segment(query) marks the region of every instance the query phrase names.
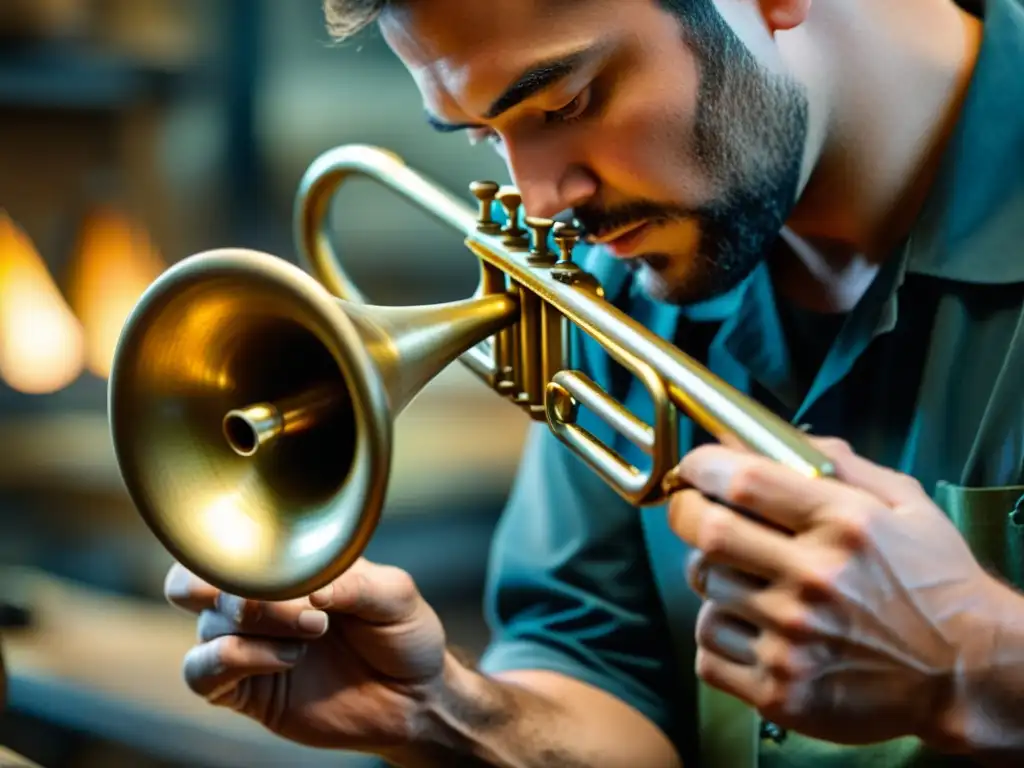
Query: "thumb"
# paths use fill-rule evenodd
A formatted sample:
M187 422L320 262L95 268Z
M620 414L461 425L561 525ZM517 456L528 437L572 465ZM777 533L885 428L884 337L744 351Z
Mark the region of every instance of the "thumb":
M399 568L375 564L360 557L340 578L309 596L312 607L328 612L348 614L369 623L386 624L399 623L412 618L422 601L415 583L410 575Z
M928 497L918 481L909 475L871 461L861 456L847 442L833 438L817 438L813 442L834 464L837 480L850 486L858 488L871 494L890 507L915 504Z

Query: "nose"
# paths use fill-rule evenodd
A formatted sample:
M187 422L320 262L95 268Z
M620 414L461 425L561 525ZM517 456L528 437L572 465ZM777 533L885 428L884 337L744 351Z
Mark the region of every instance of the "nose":
M595 195L598 189L598 183L594 174L582 165L568 162L552 153L527 153L506 150L506 160L513 182L521 194L526 215L542 218L555 218L558 214L585 203Z
M533 176L514 175L516 185L519 189L524 201L524 208L528 215L543 218L555 218L558 214L584 204L594 196L597 190L597 184L592 175L584 169L577 166L567 169L559 179L549 179Z

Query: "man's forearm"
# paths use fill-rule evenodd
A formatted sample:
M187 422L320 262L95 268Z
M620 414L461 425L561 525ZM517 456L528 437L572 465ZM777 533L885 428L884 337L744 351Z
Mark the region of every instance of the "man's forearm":
M401 747L384 757L400 768L438 768L442 766L516 768L570 768L586 766L593 768L633 768L639 764L653 768L678 768L680 763L667 739L650 722L609 695L570 680L546 673L538 673L543 683L527 685L486 677L450 658L444 684L425 701L417 721L415 742Z

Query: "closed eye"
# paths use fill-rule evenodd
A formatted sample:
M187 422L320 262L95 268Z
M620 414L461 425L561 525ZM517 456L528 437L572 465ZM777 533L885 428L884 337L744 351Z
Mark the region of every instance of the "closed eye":
M591 91L588 86L569 102L564 106L557 110L549 111L545 113L545 118L547 122L571 122L583 116L589 106L590 102Z
M591 90L589 86L558 110L545 111L543 115L545 124L560 123L570 123L584 116L591 102ZM482 127L469 130L470 143L475 144L486 141L496 144L501 144L501 138L499 134L491 129Z

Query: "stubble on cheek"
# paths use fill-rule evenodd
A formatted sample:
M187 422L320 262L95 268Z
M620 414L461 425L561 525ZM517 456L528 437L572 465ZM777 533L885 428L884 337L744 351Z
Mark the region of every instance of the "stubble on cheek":
M696 135L697 105L699 84L697 63L692 53L679 41L680 48L654 62L650 53L632 74L615 87L614 110L601 115L598 125L583 127L583 131L599 131L601 137L599 149L591 159L608 197L600 202L606 205L641 199L679 207L696 208L717 194L722 184L706 175Z

